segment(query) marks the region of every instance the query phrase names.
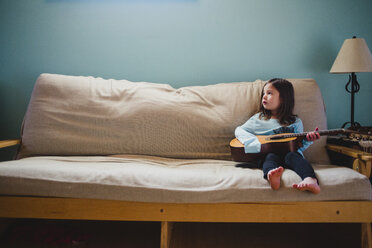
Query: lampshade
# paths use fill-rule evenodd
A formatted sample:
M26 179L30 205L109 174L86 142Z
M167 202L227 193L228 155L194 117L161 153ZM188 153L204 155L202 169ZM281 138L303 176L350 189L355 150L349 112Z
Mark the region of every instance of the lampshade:
M372 72L372 56L370 51L364 39L362 38L353 38L351 39L346 39L343 44L338 54L330 71L330 73L342 73L363 72Z

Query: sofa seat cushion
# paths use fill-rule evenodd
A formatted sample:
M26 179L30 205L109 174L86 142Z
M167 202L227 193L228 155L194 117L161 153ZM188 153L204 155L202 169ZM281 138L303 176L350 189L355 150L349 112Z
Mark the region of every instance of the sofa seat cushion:
M300 182L300 177L291 170L285 170L282 177L282 187L277 191L273 191L264 177L261 169L241 168L237 162L211 159L175 159L151 156L127 155L119 155L117 156L77 156L69 157L59 156L31 157L13 161L4 162L0 164L0 195L21 195L63 197L103 199L146 202L201 203L231 202L284 201L313 201L336 200L371 200L371 186L369 180L364 176L348 168L325 165L313 165L321 187L321 193L317 195L292 189L292 184Z

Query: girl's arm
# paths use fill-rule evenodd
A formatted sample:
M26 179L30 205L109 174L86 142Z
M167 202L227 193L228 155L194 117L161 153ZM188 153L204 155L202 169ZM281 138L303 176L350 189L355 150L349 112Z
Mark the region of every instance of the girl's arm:
M235 130L235 136L243 145L244 143L245 153L259 153L261 150L261 144L258 140L256 136L252 133L252 122L251 120L253 117L246 122L246 123L241 126L238 126Z
M301 119L298 118L294 124L294 132L297 133L301 133L305 130L303 128L303 124L301 120ZM313 144L313 142L308 140L306 138L302 140L302 144L303 146L297 150L300 152L303 152L305 150L312 144Z

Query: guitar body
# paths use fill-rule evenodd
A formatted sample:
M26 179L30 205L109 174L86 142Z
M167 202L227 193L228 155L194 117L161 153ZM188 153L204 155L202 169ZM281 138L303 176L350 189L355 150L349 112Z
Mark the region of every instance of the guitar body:
M230 144L232 159L237 162L249 162L257 160L262 159L269 153L273 153L274 152L278 154L284 154L292 151L292 152L296 151L302 146L302 142L296 137L286 138L287 139L269 140L268 137L276 136L274 135L270 136L257 136L261 144L261 149L260 153L245 153L244 149L244 145L236 138L231 141Z
M250 162L256 160L261 159L269 153L284 154L290 152L294 152L298 150L302 145L302 139L310 132L305 132L301 133L285 133L270 135L256 136L258 140L261 144L261 149L260 153L245 153L244 149L244 145L237 139L233 139L230 143L231 153L233 160L237 162ZM334 129L332 130L328 130L318 131L319 135L335 134L342 133L350 133L355 131L340 129Z

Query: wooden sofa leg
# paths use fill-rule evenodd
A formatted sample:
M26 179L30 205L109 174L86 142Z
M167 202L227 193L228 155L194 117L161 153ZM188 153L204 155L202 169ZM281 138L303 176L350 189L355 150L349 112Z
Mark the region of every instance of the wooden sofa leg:
M372 236L371 223L362 223L361 230L361 247L364 248L372 248Z
M163 248L169 248L170 246L171 235L172 233L173 223L171 222L164 221L162 222L161 223L161 243L160 247Z

